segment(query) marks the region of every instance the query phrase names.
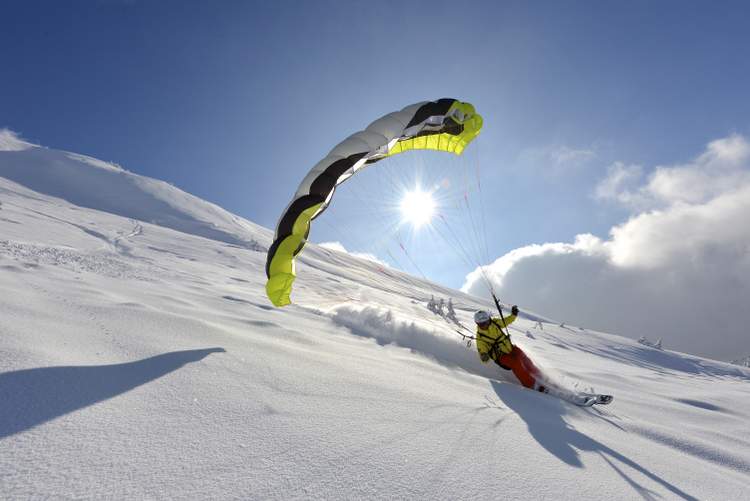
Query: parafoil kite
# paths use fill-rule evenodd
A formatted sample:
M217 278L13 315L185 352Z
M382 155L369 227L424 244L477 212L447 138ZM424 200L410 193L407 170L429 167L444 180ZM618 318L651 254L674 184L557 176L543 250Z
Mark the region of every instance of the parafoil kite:
M275 238L268 252L266 266L267 281L266 288L268 297L275 306L284 306L290 303L291 288L296 275L294 259L302 250L309 234L311 220L321 214L330 203L336 187L367 165L402 152L418 149L438 150L460 155L464 149L481 131L483 121L471 104L448 98L435 101L417 103L382 117L372 123L364 130L354 133L331 150L329 154L312 168L300 184L292 200L283 213L276 227Z

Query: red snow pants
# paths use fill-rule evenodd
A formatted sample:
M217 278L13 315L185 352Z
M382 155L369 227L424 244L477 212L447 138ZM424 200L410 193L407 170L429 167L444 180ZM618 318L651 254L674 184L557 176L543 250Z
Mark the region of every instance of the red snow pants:
M496 362L500 365L511 369L514 374L524 387L534 389L536 379L540 374L539 370L527 356L518 346L514 346L510 354L503 354Z

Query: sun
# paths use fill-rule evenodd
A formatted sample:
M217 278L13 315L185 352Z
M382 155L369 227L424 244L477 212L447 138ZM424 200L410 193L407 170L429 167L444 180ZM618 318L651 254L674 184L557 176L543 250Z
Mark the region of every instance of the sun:
M400 206L402 216L405 221L409 222L416 228L430 222L435 209L435 203L431 193L421 191L418 187L416 189L405 194Z

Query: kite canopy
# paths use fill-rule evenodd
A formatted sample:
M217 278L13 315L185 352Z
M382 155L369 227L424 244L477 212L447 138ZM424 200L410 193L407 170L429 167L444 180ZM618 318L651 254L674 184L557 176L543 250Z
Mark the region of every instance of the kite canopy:
M448 98L430 102L421 102L406 107L399 111L388 114L371 123L365 130L354 133L331 150L329 154L314 166L302 181L293 198L278 222L274 241L268 251L266 266L267 282L266 287L267 295L275 306L283 306L291 303L290 296L295 276L294 258L302 251L309 233L311 220L321 214L329 204L336 187L365 166L396 154L411 150L425 149L449 152L460 156L464 149L481 131L483 121L471 104Z

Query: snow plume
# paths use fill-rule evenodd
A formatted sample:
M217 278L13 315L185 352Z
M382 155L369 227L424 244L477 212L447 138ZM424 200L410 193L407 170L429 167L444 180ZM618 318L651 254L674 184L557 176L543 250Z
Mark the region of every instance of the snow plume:
M350 255L373 262L384 267L390 267L387 263L381 260L373 254L367 253L353 252L349 252L338 240L333 242L324 242L319 244L319 246L327 249L349 254Z
M7 128L2 128L0 131L0 151L22 151L37 146L21 139L17 133Z
M546 243L513 250L486 267L485 271L501 297L560 320L627 335L636 339L644 333L663 338L665 344L675 349L721 359L729 359L746 348L745 316L750 295L750 184L750 146L744 136L733 135L708 144L705 152L687 164L657 167L645 180L641 167L615 164L595 191L598 198L624 204L634 211L629 220L611 229L609 239L603 240L591 235L578 235L573 243ZM486 295L486 289L477 270L468 275L462 290L479 295Z
M361 307L345 304L335 308L330 312L335 323L347 328L357 335L373 338L379 345L387 345L391 344L407 348L450 366L458 366L470 372L488 377L498 378L498 370L489 364L485 366L478 359L475 348L468 349L458 334L439 333L431 326L403 318L389 309L372 306Z

